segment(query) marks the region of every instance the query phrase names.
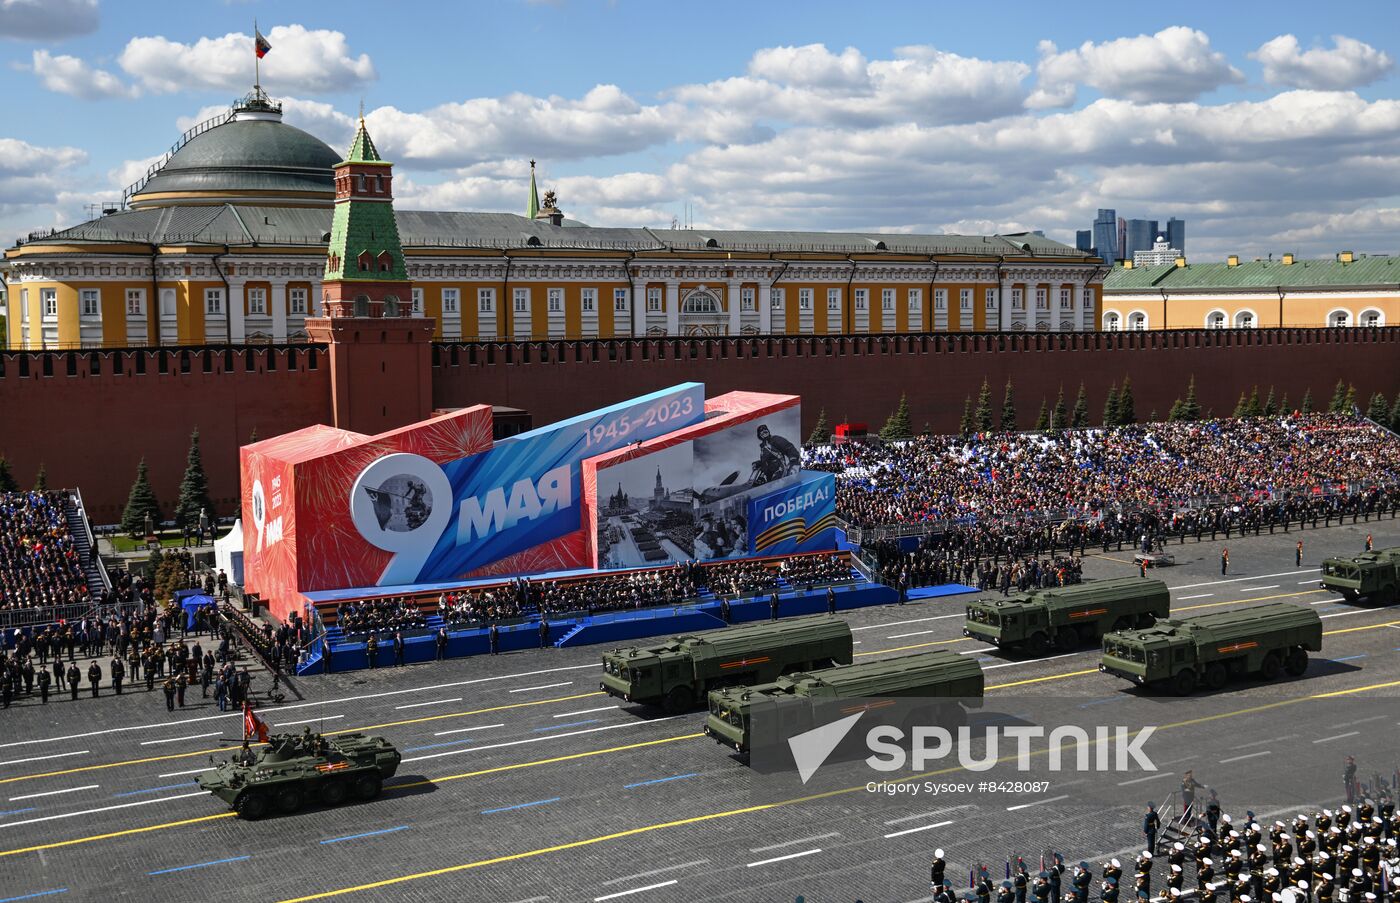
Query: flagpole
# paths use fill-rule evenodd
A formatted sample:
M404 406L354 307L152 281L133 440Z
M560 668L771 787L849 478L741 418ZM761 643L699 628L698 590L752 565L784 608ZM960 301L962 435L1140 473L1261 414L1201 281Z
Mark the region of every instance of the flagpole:
M254 42L255 64L255 93L261 95L260 80L260 58L258 54L257 42L258 30L257 23L255 17L255 31Z

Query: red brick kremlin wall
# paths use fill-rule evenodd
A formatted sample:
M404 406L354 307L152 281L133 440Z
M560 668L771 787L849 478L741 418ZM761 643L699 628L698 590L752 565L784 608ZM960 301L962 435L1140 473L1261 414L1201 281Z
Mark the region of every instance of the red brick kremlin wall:
M1194 374L1202 407L1224 416L1232 412L1240 392L1258 383L1262 395L1272 386L1296 408L1310 387L1315 404L1325 407L1339 378L1355 384L1363 410L1372 392L1400 392L1400 326L1377 329L1201 331L764 339L641 340L434 345L432 373L433 403L440 408L486 403L527 409L536 426L689 379L704 382L711 397L736 389L802 395L805 432L825 407L830 421L864 420L877 429L905 391L915 429L956 430L966 396L976 396L985 377L991 384L994 410L999 410L1005 381L1012 379L1021 425L1031 426L1044 396L1052 406L1060 384L1071 406L1081 380L1088 389L1091 419L1097 423L1109 384L1131 375L1139 419L1165 414ZM328 356L314 345L133 351L0 352L0 446L22 487L30 486L42 461L51 486L80 486L96 523L117 522L140 457L146 457L158 497L167 508L174 502L192 428L199 426L212 495L222 515L237 508L237 448L255 433L262 438L332 419Z

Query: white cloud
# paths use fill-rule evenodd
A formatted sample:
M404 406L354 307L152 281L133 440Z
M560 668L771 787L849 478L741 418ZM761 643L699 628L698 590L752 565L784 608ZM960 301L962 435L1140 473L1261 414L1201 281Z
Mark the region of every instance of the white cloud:
M1339 250L1359 239L1369 246L1390 248L1396 234L1400 232L1400 208L1365 208L1331 215L1314 224L1276 233L1271 237L1282 245L1300 242L1306 243L1329 242Z
M12 39L54 41L90 33L97 29L99 22L97 0L0 0L0 36Z
M221 37L201 38L193 44L183 44L160 36L132 38L119 57L121 68L138 81L144 89L154 93L170 93L191 89L247 90L253 84L253 37L246 33L229 33ZM265 33L273 48L261 62L261 83L271 92L323 93L350 89L373 81L377 76L368 54L352 55L344 34L336 30L314 29L295 24L274 27Z
M0 174L21 175L30 175L50 173L55 170L68 168L87 161L87 153L75 147L42 147L14 138L0 138Z
M762 49L755 53L749 64L749 73L756 77L803 87L820 88L861 88L867 85L867 61L859 51L849 46L839 55L832 54L823 44L811 44L799 47L788 46Z
M1052 42L1042 41L1040 47L1041 57L1038 67L1039 85L1033 97L1033 108L1073 103L1073 85L1087 84L1106 96L1141 102L1172 102L1187 101L1223 85L1242 82L1244 75L1229 63L1224 54L1213 50L1205 32L1174 25L1151 35L1121 38L1096 44L1088 40L1077 49L1060 52Z
M110 72L90 67L81 59L67 55L51 55L47 50L33 50L32 70L46 89L84 99L132 97L137 94L136 89L126 84Z
M158 154L144 158L124 161L107 172L107 180L110 186L123 190L144 176L151 166L162 159L165 154Z
M1302 51L1296 36L1285 34L1268 41L1249 56L1262 64L1265 81L1270 84L1327 90L1344 90L1369 84L1388 74L1394 68L1394 61L1389 55L1363 42L1341 35L1333 36L1333 48L1329 50L1320 48Z

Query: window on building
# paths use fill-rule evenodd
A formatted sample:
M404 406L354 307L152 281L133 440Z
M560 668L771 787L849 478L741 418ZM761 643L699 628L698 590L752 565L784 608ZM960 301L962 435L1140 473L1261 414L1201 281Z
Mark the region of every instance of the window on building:
M799 309L802 311L809 311L813 309L814 295L814 290L809 288L799 289Z
M706 291L695 290L687 295L682 305L682 312L689 314L720 314L720 306L717 298L712 294Z
M1379 327L1384 325L1384 318L1382 313L1377 310L1367 310L1362 313L1359 319L1360 324L1365 327Z
M1236 328L1247 329L1255 328L1255 316L1253 312L1249 311L1241 311L1236 315L1235 322Z
M1329 315L1328 321L1328 325L1334 327L1346 327L1351 325L1350 315L1348 311L1338 310Z
M397 317L401 315L400 305L397 296L389 295L384 299L384 317Z
M741 311L746 312L751 312L755 310L755 304L756 294L755 289L746 287L740 289Z
M597 306L597 288L583 288L581 291L581 310L584 312L596 312Z
M1037 310L1044 310L1048 309L1048 291L1044 288L1037 288L1035 294Z
M660 312L663 310L662 301L662 288L658 287L650 287L646 289L647 309L650 312Z
M960 289L960 310L971 310L973 303L973 289Z
M1094 292L1090 289L1084 289L1082 297L1082 301L1083 305L1086 310L1092 310L1094 305Z
M829 288L827 291L827 302L829 311L839 311L841 308L841 290L836 288Z
M140 317L145 315L145 291L142 289L127 289L125 294L126 304L126 311L129 316L133 316Z
M628 290L624 288L614 288L614 310L618 312L624 312L628 310L629 294Z
M911 313L920 311L922 303L922 289L918 288L912 288L908 290L908 309Z
M290 288L288 291L288 296L289 314L306 316L308 303L308 289L304 288Z
M358 317L368 317L370 309L370 298L364 294L355 297L352 303L352 308L353 316Z
M1024 310L1024 291L1020 288L1011 288L1011 305L1013 310Z
M380 254L378 260L378 268L380 272L392 272L393 268L393 258L391 254L386 251Z
M42 312L42 316L47 319L57 317L57 308L56 289L40 289L40 299Z
M882 301L882 310L887 312L895 310L895 289L882 289L881 297Z
M478 288L478 311L484 313L493 313L495 308L495 288Z
M374 178L374 191L377 193L383 193L383 180L381 175L376 174Z
M357 256L357 267L360 272L368 272L372 270L372 262L371 255L366 251Z
M412 312L416 315L422 315L424 311L424 298L423 289L414 287L411 291L411 298Z
M443 288L441 294L442 308L443 314L456 314L460 312L460 290L457 288Z
M516 288L513 292L513 308L515 313L528 313L529 309L530 294L530 290L526 288Z
M990 288L985 290L984 297L984 305L986 310L991 311L996 310L998 305L998 289Z
M20 290L20 319L21 323L27 323L29 319L29 289L25 288Z
M1119 331L1121 327L1121 320L1120 316L1117 312L1109 311L1104 316L1104 328L1108 331Z
M942 311L946 311L947 307L947 301L948 291L945 289L934 289L934 304L935 310Z
M1072 309L1072 291L1069 289L1061 289L1059 293L1059 305L1062 310L1068 310Z
M853 293L854 301L855 310L867 310L868 293L868 289L855 289ZM829 302L830 300L830 291L829 293Z
M770 308L774 310L782 310L785 305L785 289L777 288L772 288L770 291Z
M100 304L100 291L96 289L82 289L79 294L80 298L80 309L82 317L98 317L101 315Z
M1141 331L1147 329L1147 315L1142 312L1134 312L1129 317L1129 329L1135 331Z
M357 186L357 191L361 193L365 193L366 187L365 178L363 174L356 174Z
M547 294L547 299L548 311L551 313L559 313L563 311L563 306L564 290L561 288L549 288Z
M207 288L204 292L205 312L208 314L222 314L224 301L224 290L221 288Z
M249 288L247 295L247 310L250 315L265 315L267 312L267 302L266 289L260 288Z
M1209 316L1207 324L1208 328L1215 329L1225 329L1227 317L1224 311L1214 311Z

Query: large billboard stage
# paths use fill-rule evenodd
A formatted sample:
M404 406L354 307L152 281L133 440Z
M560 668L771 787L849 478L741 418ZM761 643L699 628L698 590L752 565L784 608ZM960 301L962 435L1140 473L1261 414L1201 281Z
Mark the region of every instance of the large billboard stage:
M835 548L834 524L821 507L792 501L824 495L829 508L834 495L830 475L801 473L798 465L800 400L794 396L736 392L706 401L701 384L686 383L496 442L491 441L491 408L475 406L374 437L317 425L241 449L246 589L265 598L279 617L301 608L305 593L360 588L378 595L391 588L592 568L643 567L676 562Z

